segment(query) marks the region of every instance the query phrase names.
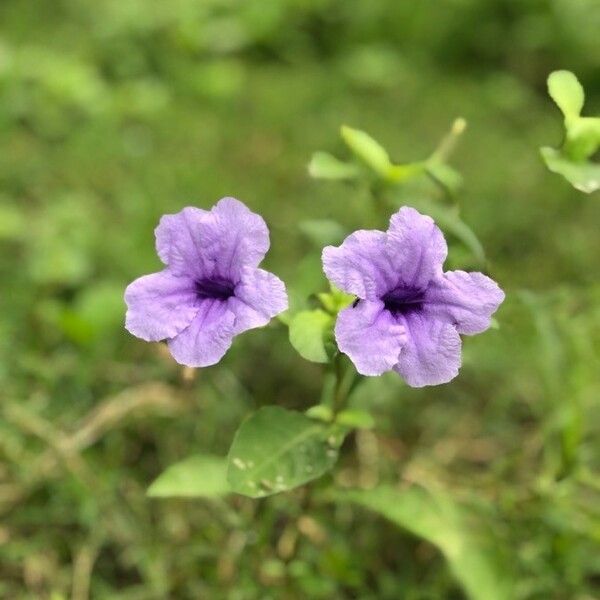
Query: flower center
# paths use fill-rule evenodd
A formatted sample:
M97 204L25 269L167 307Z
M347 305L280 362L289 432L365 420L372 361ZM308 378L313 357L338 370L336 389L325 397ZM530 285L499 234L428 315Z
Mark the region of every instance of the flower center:
M195 287L198 298L208 298L213 299L226 300L234 295L235 285L226 279L215 277L211 278L206 278L196 281Z
M381 299L384 302L385 308L393 314L400 314L404 315L408 313L419 311L422 307L423 303L423 294L420 290L397 288L385 294Z

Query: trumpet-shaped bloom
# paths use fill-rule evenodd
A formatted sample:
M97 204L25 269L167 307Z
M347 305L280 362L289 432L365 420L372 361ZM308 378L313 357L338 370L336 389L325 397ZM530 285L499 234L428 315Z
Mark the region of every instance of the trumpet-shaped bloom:
M234 198L223 198L209 211L189 206L176 214L163 216L155 232L157 254L166 267L163 271L138 278L127 287L124 297L128 307L125 326L132 334L146 341L166 340L171 353L178 363L193 367L203 367L217 363L232 344L234 336L249 329L266 325L270 319L286 309L288 304L285 286L278 277L258 267L269 247L269 231L263 219Z
M481 273L458 271L443 272L443 264L447 256L447 245L443 235L432 219L409 207L402 207L391 219L387 232L372 230L359 230L347 237L339 247L327 246L323 252L324 273L334 285L359 298L354 304L339 313L335 328L336 341L341 352L348 354L360 374L375 376L393 369L412 387L442 384L455 378L461 364L461 334L472 335L482 332L490 326L491 317L503 300L505 295L494 281Z

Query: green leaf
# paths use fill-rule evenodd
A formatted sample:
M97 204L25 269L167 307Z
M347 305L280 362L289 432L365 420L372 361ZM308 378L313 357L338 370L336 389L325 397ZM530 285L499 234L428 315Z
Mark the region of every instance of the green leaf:
M591 162L575 162L564 156L562 152L549 147L542 147L540 151L548 169L553 172L561 175L577 189L585 193L591 193L600 189L600 164L596 164Z
M321 251L315 249L306 253L296 264L288 285L289 306L290 316L288 322L298 310L307 308L309 306L314 306L314 304L307 305L307 300L314 295L314 290L323 288L324 282L324 277L321 270L314 267L321 261Z
M196 454L167 468L149 487L147 494L152 497L193 497L216 498L227 494L230 490L226 479L227 461L224 457L202 454Z
M566 133L564 144L559 154L543 147L542 154L549 169L561 174L571 182L576 188L588 193L598 188L589 183L589 168L592 168L591 180L596 180L593 163L585 164L585 160L592 156L600 146L600 117L580 117L585 98L584 90L574 74L568 71L555 71L548 77L548 88L550 95L562 111L564 116Z
M266 496L292 489L321 476L337 462L339 446L343 440L343 433L339 428L310 418L303 414L278 407L271 406L262 408L243 422L236 434L229 452L227 478L232 490L240 494L255 498Z
M318 404L313 406L306 410L305 414L311 418L323 421L329 423L333 422L334 415L333 411L331 407L323 404Z
M381 176L386 177L392 165L388 153L380 144L364 131L351 128L347 126L341 126L341 133L342 138L355 155Z
M318 293L317 296L323 307L326 311L335 316L341 310L347 307L355 300L355 296L346 293L332 286L330 292L326 292Z
M292 345L304 359L319 363L325 363L329 361L327 349L329 345L333 344L333 329L334 317L321 309L310 310L302 311L293 316L289 324L289 338Z
M503 568L497 545L491 534L485 531L470 519L467 510L456 503L447 495L440 492L433 492L417 486L401 490L386 485L370 490L357 490L335 493L334 498L340 501L349 501L376 512L397 525L437 546L444 555L454 576L472 600L512 600L514 596L512 590L512 578L507 566Z
M547 82L549 94L554 101L558 106L563 114L568 119L579 117L584 104L585 96L583 88L575 75L567 70L560 70L550 74Z
M567 157L572 159L577 162L582 162L586 159L594 154L600 146L600 118L594 117L581 117L575 119L567 125L567 137L564 144L563 152Z
M345 180L357 178L360 174L360 170L358 166L354 164L342 161L330 154L325 152L315 152L312 157L308 167L308 171L310 176L317 179L340 180Z

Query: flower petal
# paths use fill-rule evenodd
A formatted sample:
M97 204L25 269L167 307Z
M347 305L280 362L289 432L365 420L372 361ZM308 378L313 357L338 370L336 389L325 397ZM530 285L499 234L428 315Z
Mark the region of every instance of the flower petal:
M496 282L479 272L449 271L440 278L432 281L425 295L424 308L426 312L443 321L454 325L459 333L471 335L479 333L489 328L491 317L506 297Z
M160 272L140 277L134 281L125 290L125 301L128 305L125 328L132 334L146 341L158 341L172 337L188 327L198 312L199 307L193 283L190 278L174 276L168 269Z
M284 283L273 274L264 270L246 267L242 270L241 279L235 289L235 295L229 299L229 307L236 314L235 330L237 334L245 330L265 325L275 316L288 308L288 299Z
M187 274L194 277L217 276L235 281L239 278L240 270L245 265L256 267L264 257L269 247L269 233L265 221L258 215L252 212L241 202L233 198L223 198L209 211L188 206L176 214L163 216L155 231L157 252L162 261L169 266L175 274Z
M241 202L233 198L223 198L217 203L206 217L202 219L198 232L203 258L214 266L211 274L228 279L236 284L241 274L242 268L246 266L257 267L264 257L270 245L268 228L262 217L252 212Z
M193 207L186 207L178 213L164 215L160 220L159 224L155 230L156 246L157 253L164 264L168 265L173 273L177 275L185 274L200 277L212 269L212 264L204 259L199 237L199 228L202 221L209 213L204 210Z
M379 301L360 301L357 305L348 307L339 313L335 328L336 341L341 352L347 354L354 364L359 373L372 376L379 375L393 368L397 363L402 346L406 343L406 330L389 311L385 310L383 302Z
M189 326L180 333L168 341L169 348L174 359L180 364L192 367L203 367L215 364L221 359L231 345L235 333L234 329L235 315L228 307L227 301L208 299L203 299L200 303L200 307L197 314Z
M392 216L387 234L387 248L395 266L399 277L398 285L415 290L424 290L432 279L442 273L442 267L447 255L447 245L443 234L431 217L423 215L413 208L409 207L403 207Z
M398 278L393 265L390 260L386 247L386 234L376 230L359 230L348 236L340 246L328 246L324 248L322 255L323 269L328 279L339 288L362 299L374 300L395 287Z
M453 326L438 320L432 319L421 313L413 312L401 317L405 324L408 334L408 341L402 349L395 369L405 380L410 387L419 387L442 384L448 382L457 376L461 363L461 342L459 334Z

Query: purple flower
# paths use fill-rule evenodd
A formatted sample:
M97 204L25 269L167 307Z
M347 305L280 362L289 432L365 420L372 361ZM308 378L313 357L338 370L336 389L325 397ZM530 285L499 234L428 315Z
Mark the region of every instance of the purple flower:
M459 334L473 335L485 331L490 325L491 316L504 299L504 293L494 281L479 272L450 271L444 273L442 268L447 255L447 245L443 235L432 219L409 207L402 207L391 219L388 231L359 230L347 237L340 247L327 246L323 252L324 271L330 281L343 290L358 297L355 303L339 313L335 329L336 340L340 351L348 355L360 374L375 376L393 369L401 375L410 386L415 387L445 383L457 376L461 361L461 341Z
M178 363L193 367L202 367L217 363L231 345L234 336L249 329L266 325L272 317L287 309L287 295L283 282L273 274L258 268L270 245L268 229L263 219L234 198L223 198L209 211L189 206L175 215L164 215L155 231L157 253L167 268L159 272L140 277L127 287L124 298L127 304L126 328L134 335L147 341L167 340L170 351Z

